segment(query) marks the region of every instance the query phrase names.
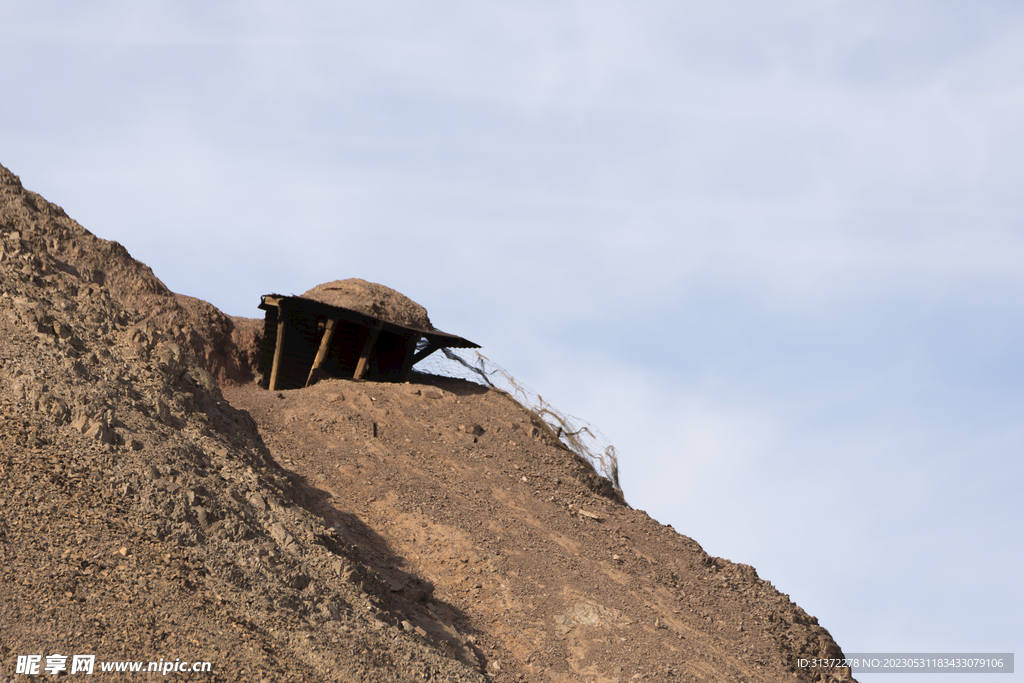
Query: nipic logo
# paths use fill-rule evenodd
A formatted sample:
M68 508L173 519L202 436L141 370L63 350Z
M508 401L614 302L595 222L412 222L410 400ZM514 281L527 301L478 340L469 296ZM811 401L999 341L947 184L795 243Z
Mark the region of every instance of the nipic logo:
M88 675L94 674L96 667L96 656L83 654L70 656L55 653L50 655L17 655L15 674L32 675L53 675L82 673ZM172 661L161 658L157 661L100 661L98 670L103 673L113 672L126 673L157 673L164 675L171 673L210 672L212 667L211 662L205 661L182 661L179 657Z
M41 671L51 675L57 675L63 672L67 672L71 674L80 673L92 674L94 669L95 655L75 655L71 657L71 668L68 672L68 656L55 653L45 657L45 665L42 665L43 655L22 655L17 657L16 670L17 674L39 675Z

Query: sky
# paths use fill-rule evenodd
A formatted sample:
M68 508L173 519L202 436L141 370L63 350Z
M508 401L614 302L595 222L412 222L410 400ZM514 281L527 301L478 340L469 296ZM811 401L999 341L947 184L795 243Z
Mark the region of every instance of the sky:
M869 0L546 2L151 1L13 2L0 5L0 162L96 235L118 241L176 291L206 299L230 314L257 317L261 293L300 294L320 282L356 276L393 287L427 307L435 326L481 343L484 353L555 406L595 424L620 452L620 479L629 503L698 541L711 554L747 564L819 619L846 652L1024 652L1024 495L1024 52L1024 5L1011 1ZM900 677L862 674L860 681L883 683Z

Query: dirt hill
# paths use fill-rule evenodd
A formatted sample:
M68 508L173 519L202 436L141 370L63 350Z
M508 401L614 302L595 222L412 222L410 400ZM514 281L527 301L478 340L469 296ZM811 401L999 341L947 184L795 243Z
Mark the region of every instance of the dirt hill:
M70 674L73 654L96 655L95 667L114 661L211 662L210 672L172 675L207 681L807 681L833 678L794 667L798 659L842 655L825 629L747 566L707 556L696 542L612 497L593 469L532 423L530 414L503 394L463 381L417 374L409 385L329 380L303 390L267 392L250 381L261 328L257 321L229 318L206 302L174 294L121 246L95 237L0 166L0 623L0 681L13 680L19 656L40 655L41 674L50 655L63 655ZM105 673L102 680L137 679L138 675Z

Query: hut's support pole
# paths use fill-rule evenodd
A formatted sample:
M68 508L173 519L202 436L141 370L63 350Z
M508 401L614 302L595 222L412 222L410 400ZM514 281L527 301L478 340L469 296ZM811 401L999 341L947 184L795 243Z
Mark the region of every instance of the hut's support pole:
M306 386L310 386L317 372L322 366L330 346L338 320L337 318L328 318L326 324L322 340L307 378Z
M384 323L378 323L371 328L354 373L353 378L357 380L363 379L367 373L370 357L379 334Z
M406 351L399 379L400 382L407 382L414 362L413 360L416 350L417 343L420 339L420 335L417 334L407 337L407 344Z
M415 354L412 360L413 365L419 362L434 352L442 348L439 344L429 341L427 346L421 351Z
M276 336L276 343L270 379L268 389L272 391L276 390L277 381L282 360L284 345L284 340L286 332L288 319L287 310L283 305L279 304L278 306Z

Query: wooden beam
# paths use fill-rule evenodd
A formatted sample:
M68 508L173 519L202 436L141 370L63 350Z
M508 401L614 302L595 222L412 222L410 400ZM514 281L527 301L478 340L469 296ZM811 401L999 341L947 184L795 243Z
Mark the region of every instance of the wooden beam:
M278 305L276 336L276 344L268 390L272 391L276 390L278 376L283 353L285 332L287 327L287 316L285 306Z
M406 338L407 344L405 356L399 378L399 382L407 382L414 362L413 360L416 350L417 342L421 337L418 333Z
M369 361L371 355L379 334L383 326L383 322L379 322L369 329L369 333L353 376L354 379L359 380L364 378L368 369Z
M411 363L414 365L442 347L442 346L431 341L428 341L428 345L421 351L415 354Z
M325 327L324 333L317 353L307 378L306 387L310 386L322 365L329 349L335 331L338 318L328 318Z

